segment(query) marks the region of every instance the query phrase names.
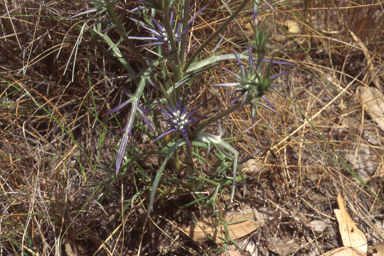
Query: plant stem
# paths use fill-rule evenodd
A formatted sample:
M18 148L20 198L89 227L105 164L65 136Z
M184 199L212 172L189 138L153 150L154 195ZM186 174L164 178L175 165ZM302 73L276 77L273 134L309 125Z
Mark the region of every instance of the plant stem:
M156 77L152 76L150 77L154 79L153 80L159 87L159 89L161 93L167 100L171 101L171 99L167 92L167 91L162 84Z
M184 0L183 3L183 11L182 15L183 25L181 31L183 31L188 28L189 14L189 12L190 0ZM181 39L186 41L181 41L180 47L179 52L180 50L180 59L181 63L184 63L186 59L186 46L187 42L188 32L185 32L182 36L181 34Z
M193 175L193 167L192 169L193 160L191 148L187 145L186 144L187 157L189 164L187 166L187 176L190 177Z
M172 30L170 21L169 16L169 9L167 8L163 13L163 24L170 42L172 50L173 51L177 50L176 44L175 42L174 35ZM180 53L176 52L175 60L177 65L179 66L180 64L179 54Z
M179 67L180 66L175 65L172 61L166 61L166 63L165 64L172 70L174 79L176 83L182 79L183 78L182 73L182 72Z
M211 118L207 120L197 127L192 134L190 138L193 140L201 130L202 130L210 124L215 122L225 116L228 115L239 108L241 104L241 102L239 102L226 110Z
M121 36L132 51L135 56L143 66L144 68L148 68L146 62L141 55L137 50L135 46L127 36L121 20L118 18L114 10L113 6L109 0L105 0L106 6L107 4L107 9L108 15L115 28L116 32Z
M177 82L182 78L182 73L179 67L180 65L179 51L177 51L176 43L171 25L171 22L169 18L169 9L167 8L163 13L163 19L164 27L168 36L171 45L172 51L176 51L175 57L176 67L173 68L174 81ZM180 89L175 91L176 95L176 99L180 97Z

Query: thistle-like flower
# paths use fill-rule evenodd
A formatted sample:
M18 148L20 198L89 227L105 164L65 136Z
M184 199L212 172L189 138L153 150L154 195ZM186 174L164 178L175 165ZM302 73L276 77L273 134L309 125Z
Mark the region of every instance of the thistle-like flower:
M230 105L234 103L243 96L240 106L246 103L252 105L252 121L254 124L256 113L256 105L258 104L263 106L275 112L274 107L266 97L265 94L273 91L271 86L273 79L290 72L285 72L275 75L271 76L271 64L275 62L272 59L266 73L264 76L259 75L263 61L265 53L263 54L261 60L257 61L258 66L255 66L255 60L252 55L251 47L248 47L249 61L249 69L247 72L237 55L235 51L234 53L241 70L241 74L239 75L227 69L223 69L235 77L236 83L215 84L212 86L232 86L236 88L230 93L225 96L229 96L238 93L238 95L228 104ZM268 106L260 102L261 98L267 102L271 107Z
M190 147L192 146L188 138L188 125L203 118L189 119L191 115L195 112L204 104L211 99L207 100L194 109L187 114L186 112L187 102L182 106L179 99L176 104L176 109L170 101L168 101L168 110L161 107L161 111L164 119L163 120L171 127L167 131L163 133L154 140L154 142L168 134L173 134L177 131L180 131Z
M139 24L141 24L143 28L147 30L153 37L137 37L131 36L127 37L130 39L143 40L148 40L155 41L150 43L139 45L137 47L153 45L165 44L169 46L170 44L170 40L168 35L164 27L160 25L160 23L153 18L152 19L153 23L155 24L158 30L157 31L153 29L149 28L145 26L141 22L137 22L137 20L133 19L132 20ZM176 42L180 41L184 41L179 38L179 37L183 34L189 30L187 29L185 30L179 33L178 33L181 27L182 23L178 23L177 26L173 26L175 25L175 21L173 18L173 12L171 12L170 20L171 22L171 27L175 27L174 31L173 32L173 36Z
M128 39L145 40L149 40L154 42L141 45L138 45L138 47L144 46L155 45L166 44L170 48L170 36L173 36L175 42L186 41L179 38L190 29L191 29L193 21L197 18L206 7L205 6L197 12L188 22L188 27L181 32L182 22L178 22L174 18L174 14L171 10L170 19L170 27L175 29L172 32L173 35L168 35L166 29L157 21L153 17L152 20L157 28L157 30L147 27L144 23L132 18L131 19L136 23L140 25L150 33L154 37L139 37L129 36Z

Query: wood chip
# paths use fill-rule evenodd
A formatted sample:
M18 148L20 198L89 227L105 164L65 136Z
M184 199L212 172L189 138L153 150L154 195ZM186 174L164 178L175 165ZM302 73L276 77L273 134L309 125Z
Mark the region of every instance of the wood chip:
M201 221L197 222L197 224L193 223L184 230L187 235L192 239L197 242L201 242L205 241L209 239L206 233L210 235L212 239L219 243L223 239L225 239L225 232L224 228L219 219L215 218L208 218ZM231 239L235 239L243 237L247 235L261 227L260 221L254 221L253 218L254 212L238 215L231 217L224 218L224 221L228 223L237 223L228 225L229 235Z
M320 220L315 220L311 222L310 223L311 226L315 232L322 232L327 228L327 224L324 222Z
M294 20L287 20L285 23L288 28L288 32L292 34L298 34L300 32L300 28L298 22Z

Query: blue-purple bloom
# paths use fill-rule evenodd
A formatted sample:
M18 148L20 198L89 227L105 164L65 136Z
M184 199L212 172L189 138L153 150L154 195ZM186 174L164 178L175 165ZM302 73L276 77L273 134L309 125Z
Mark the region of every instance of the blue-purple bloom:
M137 37L131 36L127 37L130 39L143 40L150 40L155 42L153 42L141 45L138 45L138 47L145 46L154 45L158 45L163 44L170 45L170 40L165 28L158 23L153 17L152 20L156 26L158 30L154 30L143 25L141 26L148 31L154 37ZM182 23L178 23L177 26L173 26L175 25L175 21L173 18L173 12L171 12L171 16L170 19L171 23L171 27L175 27L174 31L173 32L173 36L176 42L179 41L184 41L178 38L183 34L188 31L188 28L183 31L179 33L177 32L179 31L181 26L182 26ZM136 21L137 20L133 19L132 20L136 22Z
M228 104L231 105L243 96L240 106L246 103L252 105L252 121L254 124L256 113L256 105L258 104L263 106L275 112L274 107L271 103L266 97L265 93L274 91L271 88L272 80L276 78L289 72L285 72L275 75L271 76L271 64L275 62L272 59L266 73L263 77L259 75L265 54L265 51L261 59L256 67L255 60L252 55L251 47L248 47L249 61L249 69L247 72L234 50L234 54L236 58L241 70L241 74L237 74L229 70L224 68L228 72L234 77L236 81L235 83L216 84L212 86L232 86L236 88L230 93L225 96L229 96L238 93L238 95ZM263 98L271 107L266 106L260 102L260 98Z
M166 30L162 25L152 17L153 22L157 28L157 30L144 26L144 23L132 18L130 19L140 25L150 33L154 37L139 37L129 36L128 39L145 40L154 41L146 44L138 45L138 47L145 46L154 45L167 44L170 48L170 40ZM171 10L170 19L170 27L175 29L172 31L175 42L186 41L179 38L190 29L193 22L201 13L206 7L205 6L195 14L188 22L188 27L181 31L180 32L183 22L178 22L174 18L174 14Z
M182 106L181 105L179 99L176 104L176 109L170 101L168 101L168 109L163 109L165 108L160 107L164 120L170 127L167 131L162 134L155 139L154 142L168 134L173 134L177 131L180 131L190 147L192 146L188 138L188 125L203 118L189 119L191 115L197 111L203 104L204 104L211 99L207 100L194 109L187 114L186 112L187 102Z

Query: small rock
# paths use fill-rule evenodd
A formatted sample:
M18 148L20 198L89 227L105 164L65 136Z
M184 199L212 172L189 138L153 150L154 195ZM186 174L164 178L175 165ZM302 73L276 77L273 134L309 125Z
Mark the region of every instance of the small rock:
M322 232L326 229L327 225L325 222L319 220L315 220L311 222L310 221L311 226L315 232Z

